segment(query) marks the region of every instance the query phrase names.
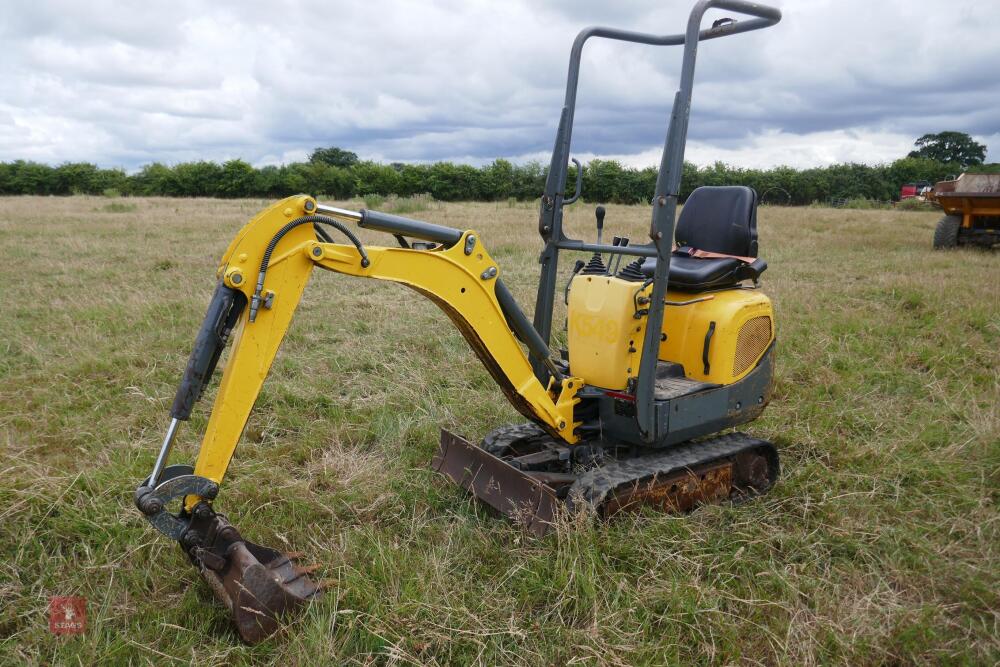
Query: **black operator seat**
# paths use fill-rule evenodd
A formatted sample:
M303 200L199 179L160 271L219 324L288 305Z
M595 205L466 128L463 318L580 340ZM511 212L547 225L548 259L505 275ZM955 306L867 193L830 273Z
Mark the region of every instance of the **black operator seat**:
M669 287L677 290L695 292L733 286L745 280L757 280L767 266L764 260L757 258L758 247L756 221L757 195L753 189L743 186L702 186L693 191L684 205L677 221L675 235L676 247L671 256L669 267ZM652 277L656 264L656 258L649 258L642 265L643 274ZM721 257L703 255L725 255Z

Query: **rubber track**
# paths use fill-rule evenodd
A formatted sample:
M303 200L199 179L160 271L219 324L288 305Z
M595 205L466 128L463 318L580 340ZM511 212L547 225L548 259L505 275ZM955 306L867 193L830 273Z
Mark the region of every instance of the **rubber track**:
M502 457L506 452L507 448L517 441L539 436L545 436L555 442L540 426L530 423L506 425L496 429L485 436L479 446L494 456Z
M738 432L718 436L708 440L680 445L663 452L609 462L604 465L581 474L570 489L567 501L572 509L576 500L594 509L598 508L612 491L620 486L648 479L656 475L663 475L705 464L749 450L764 448L769 451L769 489L777 478L779 470L777 452L771 443ZM760 489L760 494L768 489Z

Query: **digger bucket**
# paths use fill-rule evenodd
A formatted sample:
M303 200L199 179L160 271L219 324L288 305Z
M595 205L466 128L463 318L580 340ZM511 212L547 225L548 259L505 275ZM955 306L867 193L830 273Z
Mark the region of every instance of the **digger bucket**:
M320 587L307 575L314 569L295 565L294 556L243 539L235 528L219 515L212 515L207 528L206 547L198 547L191 550L190 555L218 600L227 607L242 639L249 644L256 644L282 629L284 620L296 613L301 613L308 602L320 592Z
M532 534L541 538L550 529L557 507L561 503L552 489L529 475L455 434L442 430L439 449L431 464L434 470L441 473L485 503L521 525Z

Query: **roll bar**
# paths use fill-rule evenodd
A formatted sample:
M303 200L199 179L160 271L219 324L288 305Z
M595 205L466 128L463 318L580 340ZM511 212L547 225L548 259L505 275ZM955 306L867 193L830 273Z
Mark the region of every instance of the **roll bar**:
M534 326L547 345L550 339L557 275L559 250L585 250L600 247L601 252L658 257L639 372L636 398L637 422L645 440L651 442L655 439L654 382L669 270L670 256L688 125L698 42L775 26L782 17L779 9L743 0L699 0L691 10L685 34L655 35L605 27L587 27L577 35L571 50L565 98L558 127L539 215L538 230L546 245L539 259L542 266L535 308ZM567 175L582 52L585 43L593 37L658 46L684 45L680 82L674 101L653 197L649 244L622 247L600 246L565 237L562 231L562 206L577 199L579 192L567 199L564 190ZM727 10L754 17L749 20L720 19L702 31L701 25L705 12L712 8ZM540 380L546 375L546 368L535 360L533 369Z

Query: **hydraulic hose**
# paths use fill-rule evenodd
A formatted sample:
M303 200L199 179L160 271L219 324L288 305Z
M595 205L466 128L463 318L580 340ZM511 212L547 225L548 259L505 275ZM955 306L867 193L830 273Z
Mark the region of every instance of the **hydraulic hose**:
M267 269L273 252L280 240L291 230L301 225L312 223L319 237L326 242L331 242L332 238L320 229L319 225L327 225L333 227L344 234L356 248L361 256L361 267L367 267L370 263L366 251L358 238L351 230L335 219L320 215L307 215L289 222L280 229L272 238L266 248L261 262L254 294L250 304L249 321L254 322L260 304L262 291Z

